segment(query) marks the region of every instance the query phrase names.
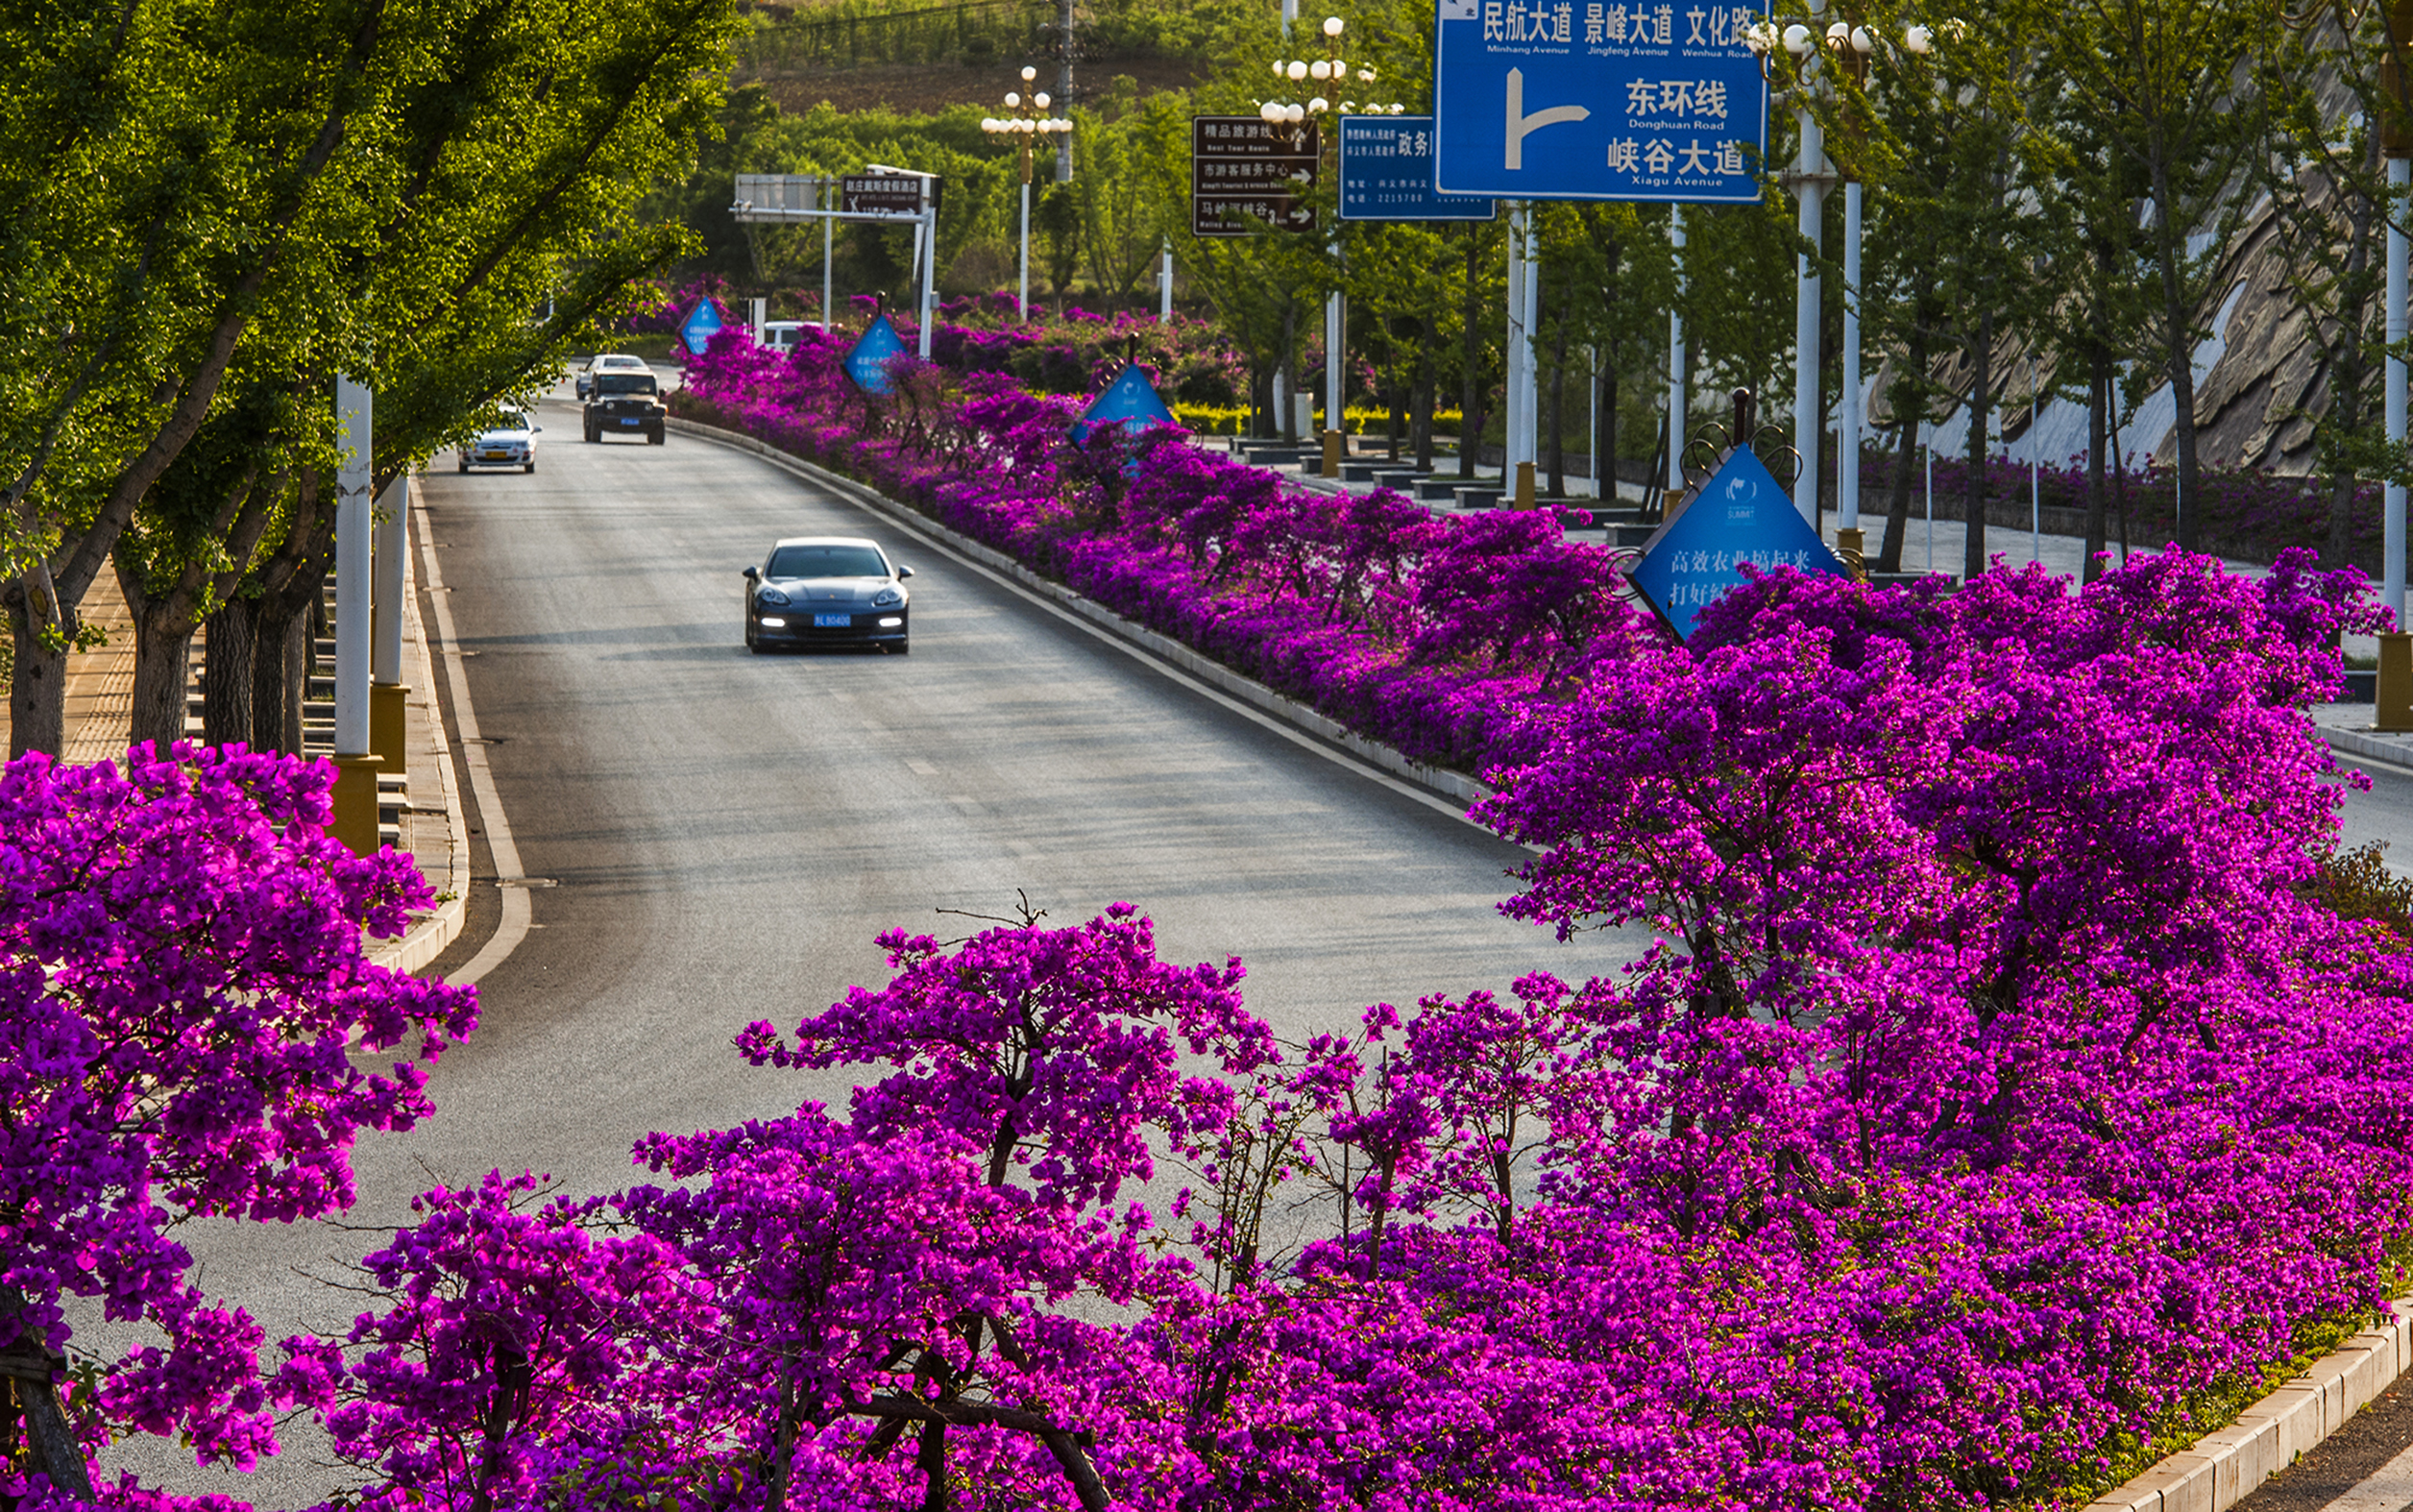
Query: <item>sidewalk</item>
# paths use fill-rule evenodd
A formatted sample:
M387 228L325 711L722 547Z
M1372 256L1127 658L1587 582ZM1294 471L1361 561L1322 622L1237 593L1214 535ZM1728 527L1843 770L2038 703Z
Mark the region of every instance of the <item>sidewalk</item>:
M436 958L461 930L470 882L467 830L452 761L438 715L434 663L419 605L417 551L424 527L412 509L414 548L406 554L402 676L409 693L405 772L380 778L380 840L414 858L439 902L415 919L403 938L367 941L370 959L399 971L416 971ZM113 571L103 571L81 605L86 622L102 627L108 638L102 646L67 658L62 766L121 759L129 742L134 652L132 619ZM305 748L310 756L331 755L331 682L316 674L305 685L312 697L304 704ZM206 634L197 634L185 737L197 742L203 737L197 692L207 654ZM319 642L319 666L332 653L332 641ZM0 739L9 729L8 710L0 701Z

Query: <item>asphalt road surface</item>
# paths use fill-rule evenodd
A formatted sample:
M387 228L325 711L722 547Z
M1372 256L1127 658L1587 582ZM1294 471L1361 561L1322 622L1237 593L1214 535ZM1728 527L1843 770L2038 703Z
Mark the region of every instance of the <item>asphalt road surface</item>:
M1493 988L1545 967L1577 980L1631 959L1637 937L1594 934L1568 945L1495 912L1523 853L1455 817L1202 696L968 568L756 458L695 439L581 445L574 410L548 404L538 472L456 475L442 456L422 494L501 804L532 890L534 929L479 985L481 1025L434 1070L437 1116L411 1134L363 1143L353 1229L198 1228L207 1291L242 1300L277 1340L302 1327L340 1330L361 1302L302 1273L335 1278L427 1186L473 1183L490 1169L551 1173L576 1192L632 1183L630 1146L646 1133L718 1127L822 1100L842 1110L850 1078L747 1067L730 1038L758 1018L786 1029L887 970L873 937L892 925L955 939L982 925L937 910L1004 915L1024 896L1064 924L1128 899L1156 918L1160 956L1181 963L1244 958L1248 1004L1287 1039L1353 1026L1365 1005ZM871 535L913 568L913 654L749 654L741 643L742 570L782 535ZM174 1473L184 1489L222 1489L264 1507L298 1505L335 1488L305 1437L255 1476ZM471 928L435 973L474 954L498 912L493 883L471 892ZM155 1476L176 1471L176 1453L131 1443L118 1449ZM471 813L476 876L493 878L482 816Z
M1180 962L1245 958L1249 1004L1289 1039L1353 1024L1365 1004L1493 988L1538 968L1578 980L1629 960L1635 937L1594 934L1569 946L1495 913L1520 850L1194 693L965 567L758 459L694 439L580 445L574 410L548 404L539 473L432 474L422 493L499 793L532 891L534 929L480 985L481 1027L434 1071L438 1115L415 1133L363 1143L355 1228L195 1227L205 1290L241 1301L277 1339L302 1327L340 1331L361 1299L326 1285L429 1184L473 1183L491 1168L550 1172L576 1192L631 1183L630 1145L646 1132L721 1126L820 1099L842 1109L850 1079L746 1067L729 1040L756 1018L782 1028L887 972L872 937L891 925L951 937L979 926L935 911L1007 914L1021 894L1067 924L1127 898L1157 918L1161 955ZM741 570L781 535L870 534L914 567L914 654L752 655L741 646ZM119 1446L111 1459L194 1490L222 1489L264 1507L303 1505L342 1484L305 1435L256 1475L201 1475L157 1441ZM2352 838L2395 839L2398 861L2413 861L2413 778L2386 775L2351 802ZM490 880L472 890L470 934L436 969L456 967L491 930L499 895ZM478 876L492 879L484 816L472 811Z

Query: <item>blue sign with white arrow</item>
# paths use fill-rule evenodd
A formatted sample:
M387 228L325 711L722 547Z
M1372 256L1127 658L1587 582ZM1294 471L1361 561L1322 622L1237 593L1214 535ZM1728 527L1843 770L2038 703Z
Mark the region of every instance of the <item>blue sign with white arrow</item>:
M1701 0L1438 0L1434 86L1436 191L1520 199L1749 203L1759 199L1769 94L1759 58L1745 40L1767 16L1767 5Z
M889 364L905 351L903 342L885 314L876 317L844 357L845 371L858 387L867 393L885 397L894 386Z
M679 333L691 354L702 356L711 337L722 329L724 321L716 302L709 296L701 296L679 329Z
M1339 118L1340 217L1344 220L1379 221L1488 221L1497 217L1496 202L1486 197L1465 198L1444 197L1434 192L1433 118L1429 116L1344 116Z
M1648 540L1629 576L1633 584L1681 639L1689 639L1702 609L1743 581L1741 569L1747 564L1764 573L1790 566L1809 573L1849 576L1848 569L1795 508L1788 493L1747 448L1735 448Z
M1144 371L1135 363L1131 363L1090 404L1069 429L1069 438L1078 445L1101 424L1122 422L1127 432L1133 433L1156 425L1174 425L1174 418Z

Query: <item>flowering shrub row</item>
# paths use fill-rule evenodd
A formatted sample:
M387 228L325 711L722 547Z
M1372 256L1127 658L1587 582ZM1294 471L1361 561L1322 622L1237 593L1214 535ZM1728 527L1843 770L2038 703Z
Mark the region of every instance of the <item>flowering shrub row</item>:
M16 985L15 1121L61 1133L0 1147L20 1194L0 1237L12 1282L197 1321L70 1401L87 1447L129 1428L185 1432L204 1458L241 1460L270 1446L266 1408L311 1413L350 1479L332 1507L530 1512L1128 1508L1142 1512L2007 1507L2084 1486L2117 1454L2187 1427L2189 1406L2377 1305L2401 1276L2413 1223L2413 962L2401 936L2320 901L2341 786L2301 710L2337 682L2336 636L2374 625L2352 580L2288 561L2258 582L2171 553L2073 594L2039 573L1995 573L1953 595L1777 573L1712 606L1693 646L1637 642L1526 722L1481 817L1540 850L1505 911L1561 931L1639 922L1660 942L1620 978L1369 1007L1351 1030L1282 1044L1245 1007L1240 963L1170 963L1129 904L1070 928L1030 915L961 941L886 935L892 977L794 1025L744 1027L736 1048L768 1074L853 1070L850 1105L639 1142L640 1185L573 1201L524 1174L430 1193L362 1266L367 1305L341 1334L289 1338L265 1380L240 1310L192 1307L158 1229L171 1209L287 1217L343 1200L343 1138L416 1110L414 1080L378 1083L343 1061L352 1025L378 1043L467 1026L464 995L364 971L341 932L407 901L391 858L350 864L323 841L324 771L240 754L64 774L27 757L1 781L0 914ZM147 1512L232 1512L118 1481L100 1500Z
M869 402L843 378L840 345L810 331L791 359L755 349L738 332L718 338L671 401L676 412L722 425L859 477L1108 605L1422 761L1478 770L1496 758L1520 700L1570 688L1593 660L1623 656L1653 632L1625 604L1609 552L1567 539L1554 514L1528 511L1438 521L1396 493L1346 497L1283 486L1276 475L1196 451L1169 430L1127 437L1109 428L1080 447L1066 437L1076 402L1026 393L1002 375L955 376L907 363L892 402Z

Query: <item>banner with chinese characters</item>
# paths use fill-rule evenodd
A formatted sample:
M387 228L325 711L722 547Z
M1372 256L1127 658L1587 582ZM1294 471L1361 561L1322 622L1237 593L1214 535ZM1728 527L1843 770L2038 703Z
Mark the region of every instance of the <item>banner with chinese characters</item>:
M1434 91L1436 191L1534 200L1579 199L1743 204L1757 200L1767 138L1767 84L1746 37L1767 15L1766 4L1707 4L1697 0L1438 0Z
M1338 159L1340 186L1339 213L1342 220L1377 221L1488 221L1497 217L1497 203L1488 197L1460 198L1440 196L1433 191L1432 116L1356 116L1340 117Z
M1628 579L1681 640L1690 638L1701 610L1742 582L1746 565L1764 573L1789 567L1811 573L1848 576L1848 569L1795 508L1789 495L1746 447L1730 450L1712 474L1676 507L1644 546Z
M1192 233L1201 237L1249 235L1260 229L1249 217L1285 232L1312 232L1318 226L1314 207L1299 197L1316 183L1320 158L1320 137L1315 122L1275 124L1256 116L1202 116L1193 118Z

